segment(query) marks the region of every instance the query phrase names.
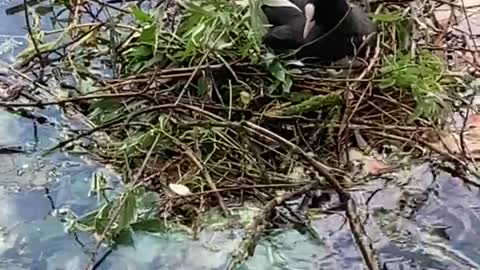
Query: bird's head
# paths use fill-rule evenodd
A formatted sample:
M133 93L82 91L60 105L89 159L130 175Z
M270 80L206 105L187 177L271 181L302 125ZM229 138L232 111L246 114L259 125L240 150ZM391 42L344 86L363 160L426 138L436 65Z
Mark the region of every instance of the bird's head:
M336 24L345 14L348 10L349 6L346 0L308 0L304 8L305 19L306 19L303 35L304 38L306 38L313 28L314 24L318 24L328 28Z

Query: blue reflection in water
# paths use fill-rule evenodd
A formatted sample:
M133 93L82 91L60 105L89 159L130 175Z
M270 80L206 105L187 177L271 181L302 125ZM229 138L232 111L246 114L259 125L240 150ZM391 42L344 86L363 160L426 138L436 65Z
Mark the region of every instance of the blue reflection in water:
M2 161L0 181L0 244L0 269L83 269L88 261L93 244L91 236L66 234L63 225L58 218L52 216L52 211L56 208L68 207L77 213L84 213L96 207L97 203L96 199L87 197L91 175L99 169L104 169L98 164L85 162L79 157L59 153L42 158L36 153L16 154L0 155ZM0 112L0 146L24 146L33 143L33 127L32 120L23 118L4 112ZM55 127L48 125L37 125L38 143L38 149L45 149L56 144L55 138L60 135Z

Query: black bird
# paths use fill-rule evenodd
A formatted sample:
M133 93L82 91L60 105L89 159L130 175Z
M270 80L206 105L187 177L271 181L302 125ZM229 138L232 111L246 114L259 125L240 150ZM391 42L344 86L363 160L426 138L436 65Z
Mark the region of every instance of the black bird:
M359 57L365 52L366 45L371 46L375 43L375 35L371 35L379 30L378 28L358 6L349 4L346 0L308 0L304 7L304 13L306 20L303 33L304 38L312 36L312 29L320 29L321 34L315 33L315 38L312 42L306 41L305 43L296 54L297 58L311 58L319 62L330 62L338 60L346 56L353 56L356 52ZM366 37L370 37L364 46L362 46Z
M308 3L308 0L276 0L271 2L265 1L262 9L268 20L273 26L263 38L263 42L269 47L274 50L298 49L301 46L307 42L313 40L316 36L320 34L320 29L317 25L313 25L309 32L304 35L304 31L306 22L306 18L304 12L305 5Z
M355 52L363 43L363 37L371 34L377 31L377 27L358 6L350 6L346 0L281 0L283 6L263 6L262 8L270 24L274 25L264 37L264 42L267 46L276 51L280 50L291 49L297 50L296 57L307 62L313 62L322 63L335 61L347 56L353 56ZM374 44L375 39L370 37L368 45ZM364 50L360 50L357 55L361 57Z

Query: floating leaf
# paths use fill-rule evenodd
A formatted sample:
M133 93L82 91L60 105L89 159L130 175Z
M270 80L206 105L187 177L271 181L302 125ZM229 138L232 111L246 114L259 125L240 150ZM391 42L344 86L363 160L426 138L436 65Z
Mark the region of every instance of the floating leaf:
M148 220L143 220L139 222L132 224L131 227L133 231L141 231L155 233L164 232L168 229L167 228L164 221L157 219L146 219Z
M120 232L114 239L115 244L119 245L130 246L134 246L134 242L132 234L132 231L129 229L125 229L121 231Z

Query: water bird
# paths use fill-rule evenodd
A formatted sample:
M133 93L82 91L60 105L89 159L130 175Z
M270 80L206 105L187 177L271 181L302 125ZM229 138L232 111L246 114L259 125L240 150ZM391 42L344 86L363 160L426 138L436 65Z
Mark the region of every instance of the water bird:
M306 62L314 62L321 63L337 61L347 56L353 56L356 52L359 57L365 50L358 50L363 43L365 37L370 37L365 45L373 45L375 40L372 34L378 31L377 26L369 19L367 14L356 5L351 5L345 0L291 0L268 0L275 2L269 6L264 7L263 10L269 22L273 26L264 37L264 43L274 51L279 50L292 49L296 50L296 58Z
M307 4L308 0L264 0L262 7L263 12L266 16L268 21L273 27L264 35L263 40L264 44L275 51L279 50L296 49L303 45L320 34L320 28L313 24L312 27L304 37L304 32L306 20L304 12L305 5Z
M359 6L347 3L347 0L308 0L304 7L304 12L306 20L302 37L306 38L311 35L311 29L315 26L322 28L320 36L316 35L316 39L311 42L305 43L296 56L301 58L308 57L318 58L321 61L335 61L344 57L357 55L361 56L367 46L360 47L365 41L365 45L372 46L375 42L375 37L374 33L378 32L377 26L370 20L368 16Z

